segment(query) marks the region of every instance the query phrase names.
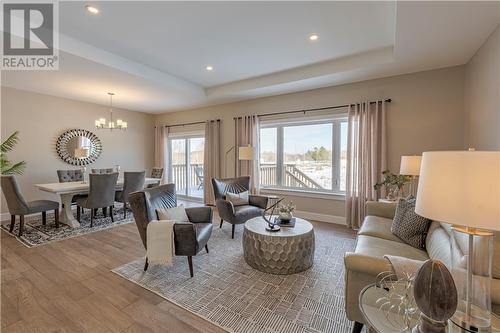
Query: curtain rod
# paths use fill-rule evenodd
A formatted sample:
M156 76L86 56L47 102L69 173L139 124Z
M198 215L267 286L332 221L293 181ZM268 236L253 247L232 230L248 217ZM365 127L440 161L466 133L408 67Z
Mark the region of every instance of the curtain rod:
M185 126L199 124L205 124L208 120L207 121L201 121L195 122L185 123L170 125L162 125L165 127L172 127ZM216 120L210 120L208 121L213 122L219 122L222 120L218 119L214 119Z
M257 117L271 116L274 115L290 114L297 113L303 113L315 111L320 111L334 109L342 108L346 108L355 103L351 104L348 104L335 106L331 106L319 108L306 109L300 110L287 111L271 113L263 114L258 114ZM393 100L389 98L389 99L384 100L384 102L389 103ZM372 105L381 101L373 101L369 103ZM235 117L232 119L240 119L243 117Z

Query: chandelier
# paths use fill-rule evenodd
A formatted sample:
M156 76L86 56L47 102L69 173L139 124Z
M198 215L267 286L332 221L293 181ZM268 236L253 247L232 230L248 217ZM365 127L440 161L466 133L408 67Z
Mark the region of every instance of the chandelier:
M115 93L107 92L110 97L110 118L108 123L105 118L101 118L97 120L95 120L95 125L97 129L105 129L114 130L112 129L126 130L128 126L127 122L120 120L122 119L117 119L115 124L113 120L113 106L112 101L114 94Z

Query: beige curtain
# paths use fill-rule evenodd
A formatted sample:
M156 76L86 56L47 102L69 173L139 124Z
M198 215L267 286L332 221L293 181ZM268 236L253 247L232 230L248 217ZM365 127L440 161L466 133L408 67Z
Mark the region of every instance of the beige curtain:
M384 101L377 101L376 103L364 102L349 106L348 117L347 165L346 194L346 219L348 226L354 229L358 229L361 225L365 215L365 201L378 200L378 193L373 189L374 184L378 182L381 177L381 172L385 170L387 161L386 140L386 106Z
M161 184L166 183L168 178L168 174L167 170L168 164L168 154L167 150L168 144L167 145L168 132L169 128L162 125L155 127L155 135L154 158L154 167L163 168L164 170L162 179Z
M253 115L249 116L235 118L235 144L236 148L235 161L236 176L251 176L250 185L251 194L259 194L259 162L257 156L259 141L259 120L257 116ZM244 147L250 145L256 150L255 158L253 161L239 160L238 155L238 147Z
M215 205L215 199L212 187L211 180L213 178L221 178L221 123L219 120L213 121L207 121L205 125L205 134L204 157L204 203L208 205Z

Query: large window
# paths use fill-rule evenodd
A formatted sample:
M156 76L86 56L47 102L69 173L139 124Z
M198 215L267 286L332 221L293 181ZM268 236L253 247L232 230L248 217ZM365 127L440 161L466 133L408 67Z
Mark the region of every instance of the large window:
M346 185L347 125L347 118L328 119L305 121L292 121L276 123L263 123L260 132L260 185L264 188L299 189L306 189L312 191L338 193L345 191Z

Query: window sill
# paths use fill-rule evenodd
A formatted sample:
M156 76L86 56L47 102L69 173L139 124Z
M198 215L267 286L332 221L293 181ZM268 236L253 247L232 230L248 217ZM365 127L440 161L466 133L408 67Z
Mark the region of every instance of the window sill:
M261 192L265 194L277 194L294 196L299 197L316 198L333 200L344 201L345 199L345 193L334 193L310 191L298 189L294 189L274 188L266 187L268 188L261 188Z

